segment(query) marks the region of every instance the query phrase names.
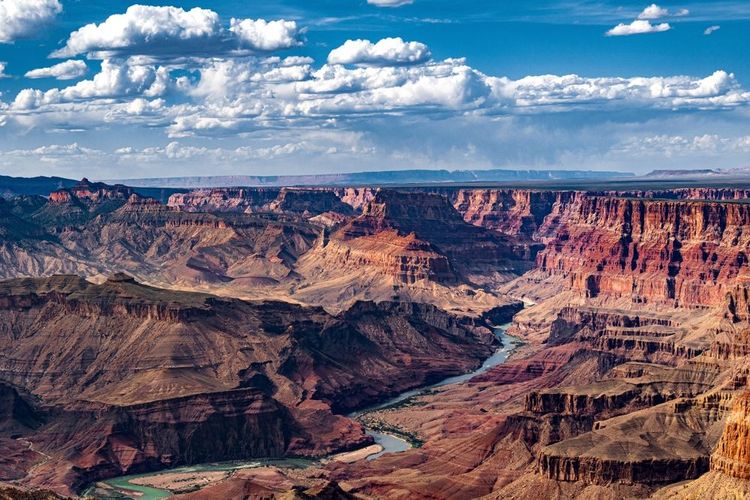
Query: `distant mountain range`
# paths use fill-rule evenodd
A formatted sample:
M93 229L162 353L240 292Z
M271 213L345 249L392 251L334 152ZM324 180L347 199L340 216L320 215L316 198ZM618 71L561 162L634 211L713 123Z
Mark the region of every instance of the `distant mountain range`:
M79 184L82 181L58 177L48 177L44 176L25 178L27 177L18 177L4 176L0 175L0 198L10 198L16 196L47 196L54 191L71 188ZM163 203L173 194L184 190L160 187L152 188L147 185L135 187L134 191L140 195L154 198Z
M79 181L58 177L48 177L42 176L30 178L4 176L0 176L0 197L8 197L20 195L37 195L46 196L51 192L60 189L73 187Z
M203 187L258 186L277 186L390 185L447 183L521 181L579 179L596 180L613 178L634 177L632 173L608 171L551 170L495 170L419 170L385 171L315 175L269 176L209 176L133 179L113 181L135 187L193 188Z
M333 174L274 176L202 176L108 180L104 182L132 187L137 194L154 198L164 204L171 194L197 188L238 187L331 186L372 186L425 185L495 182L521 183L525 182L538 183L561 181L594 181L652 179L744 179L750 176L750 169L734 169L668 170L655 170L639 178L632 173L613 171L555 170L432 170L381 171ZM75 186L80 181L59 177L13 177L0 175L0 199L21 195L36 195L45 196L54 191Z

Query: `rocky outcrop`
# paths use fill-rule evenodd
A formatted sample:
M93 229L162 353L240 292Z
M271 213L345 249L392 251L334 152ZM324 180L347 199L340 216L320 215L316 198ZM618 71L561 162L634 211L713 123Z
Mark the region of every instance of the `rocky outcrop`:
M595 415L607 411L617 410L627 405L640 395L640 388L626 384L611 383L604 387L587 387L580 390L557 390L533 391L525 396L525 410L537 414L555 413L580 416L587 415ZM648 401L648 405L658 404L664 402L659 399Z
M374 198L377 192L377 188L365 187L347 187L345 188L334 188L333 190L342 201L353 207L356 211L361 212Z
M723 433L716 450L711 458L711 470L739 479L750 480L750 393L744 393L736 398L731 412L725 424Z
M563 440L572 438L592 430L594 423L594 417L586 414L578 415L545 414L541 415L526 413L519 413L508 416L503 426L503 434L519 440L524 443L527 447L532 448L549 445Z
M650 484L660 484L696 478L700 476L708 470L708 461L707 457L685 458L649 459L634 462L615 460L604 460L580 457L564 457L542 454L539 462L540 472L545 476L553 480L565 482L579 481L589 484L605 485L615 482L621 482L627 484L639 483Z
M406 282L424 279L437 281L454 282L459 279L459 274L470 274L483 271L518 272L525 267L526 250L500 235L466 223L445 197L433 194L380 190L364 209L362 215L340 229L331 236L331 242L335 242L334 251L341 252L340 247L347 247L342 251L362 255L377 255L376 247L385 248L390 261L388 265L391 274ZM403 270L396 274L392 274L395 269Z
M212 189L199 189L184 193L177 193L169 197L167 205L185 212L229 212L246 213L261 211L277 198L281 190L277 188L214 188Z
M447 192L453 205L462 216L466 222L512 236L521 236L528 240L532 239L546 217L550 214L555 203L560 203L560 199L568 194L551 191L540 191L509 189L460 189Z
M277 198L268 205L271 211L283 213L297 213L309 216L315 216L327 212L333 212L340 213L344 215L350 215L354 213L353 207L345 203L337 197L335 193L329 190L319 189L282 188Z
M723 188L701 187L692 187L688 188L643 190L627 191L607 191L596 194L609 196L633 198L665 199L670 200L698 200L721 201L738 201L750 199L750 190L741 188Z
M51 424L42 429L34 438L73 464L77 478L72 487L77 489L92 481L105 478L184 464L246 459L261 457L270 458L284 456L292 438L299 432L285 408L275 400L255 389L239 389L232 391L198 394L131 405L94 405L80 403L58 414Z
M725 395L717 393L709 395L690 398L656 406L596 423L592 431L543 448L538 456L538 471L546 477L558 481L601 485L614 483L655 485L697 478L709 470L709 455L715 444L715 433L711 431L712 427L720 423L726 411Z
M676 325L669 317L650 314L644 312L634 313L583 307L566 306L560 310L550 327L549 342L553 344L564 343L572 339L578 334L584 331L591 335L601 334L609 329L637 329L642 332L649 327L654 327L660 331L674 330Z
M333 212L349 215L354 212L352 206L339 198L333 189L297 188L215 188L211 189L199 189L184 193L176 193L169 197L168 205L184 212L211 212L244 213L273 212L281 213L300 214L308 216L315 216L327 212Z
M73 187L52 192L49 196L49 200L53 203L63 204L78 201L93 204L99 203L110 200L118 200L125 201L134 193L133 189L123 185L109 185L104 183L92 182L84 178Z

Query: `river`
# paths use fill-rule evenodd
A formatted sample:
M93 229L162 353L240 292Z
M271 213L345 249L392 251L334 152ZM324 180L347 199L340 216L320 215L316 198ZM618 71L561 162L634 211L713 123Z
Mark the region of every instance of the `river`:
M212 463L159 471L154 473L124 476L101 482L121 495L119 498L136 498L140 500L158 500L172 496L171 491L133 484L132 480L139 478L169 473L220 471L228 471L272 465L283 467L302 467L314 464L316 461L294 460L255 460L243 462ZM512 351L523 342L505 333L511 322L495 328L495 334L503 345L477 369L465 374L447 378L437 383L408 391L379 404L350 414L349 418L358 418L365 414L393 406L437 388L453 384L461 383L487 371L491 368L505 362ZM376 443L382 446L383 450L366 458L372 460L386 453L401 453L411 448L411 443L397 436L368 429L367 433L373 437ZM85 493L98 498L115 498L112 496L98 495L93 488Z
M365 414L397 405L407 400L421 395L431 390L445 386L464 382L487 371L493 367L505 362L512 351L522 344L521 340L506 333L507 328L513 323L508 323L495 328L495 334L503 345L477 369L468 373L447 378L437 383L408 391L379 404L350 414L349 418L357 418ZM386 453L398 453L403 452L411 448L410 442L396 435L378 432L368 428L367 433L374 438L375 442L381 446L383 450L366 458L372 460L381 456Z

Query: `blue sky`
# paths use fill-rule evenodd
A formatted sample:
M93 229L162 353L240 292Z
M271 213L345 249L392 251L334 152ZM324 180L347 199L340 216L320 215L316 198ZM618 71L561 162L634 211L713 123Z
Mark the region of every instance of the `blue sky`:
M15 175L49 174L102 179L217 174L290 174L412 168L563 168L616 169L644 172L657 168L731 168L749 166L750 138L750 59L745 55L750 41L750 3L734 1L639 2L571 1L317 0L150 2L47 0L0 0L0 173Z

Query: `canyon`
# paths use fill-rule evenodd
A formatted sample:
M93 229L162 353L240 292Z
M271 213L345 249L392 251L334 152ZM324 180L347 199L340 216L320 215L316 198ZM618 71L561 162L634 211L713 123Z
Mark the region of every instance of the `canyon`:
M316 460L302 470L271 466L245 470L184 496L192 498L233 498L250 491L280 497L294 491L366 498L721 498L750 491L750 365L750 191L740 185L666 187L617 184L548 189L438 185L377 188L368 186L199 188L157 200L129 187L83 181L42 196L26 195L0 200L0 402L0 446L9 451L0 461L0 483L25 490L41 488L72 496L104 478L212 461L299 457ZM324 456L373 444L362 423L345 416L403 392L476 369L499 347L491 328L513 321L507 332L523 342L507 361L465 381L435 388L391 406L368 411L366 420L415 438L420 446L372 460L317 461Z

